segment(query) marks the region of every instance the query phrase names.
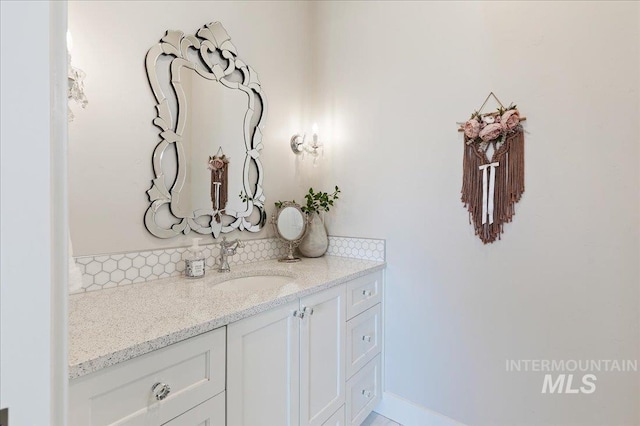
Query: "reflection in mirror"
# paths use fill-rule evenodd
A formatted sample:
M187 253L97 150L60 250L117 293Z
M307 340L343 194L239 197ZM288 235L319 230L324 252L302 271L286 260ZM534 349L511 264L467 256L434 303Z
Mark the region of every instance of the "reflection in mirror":
M278 237L288 244L288 256L278 260L281 262L296 262L301 260L293 255L294 248L298 246L305 235L307 230L307 217L302 211L298 204L290 202L282 202L277 212L272 217L271 221Z
M244 190L242 169L246 150L243 142L243 122L248 100L246 93L236 90L230 90L217 82L204 79L198 76L195 71L182 67L180 78L190 111L189 118L185 127L182 140L184 144L187 173L183 188L176 192L175 201L172 205L178 217L186 217L196 210L211 209L236 212L246 210L246 205L238 195ZM212 170L208 167L209 157L224 155L227 161L227 187L224 205L221 205L220 192L216 198L215 184L212 192Z
M179 31L168 31L159 43L149 50L146 60L147 74L156 102L157 116L153 123L160 128L160 140L153 153L154 178L152 188L147 192L151 203L145 215L145 225L152 234L161 238L168 238L194 231L203 234L211 233L214 237L236 229L258 232L266 221L262 186L263 176L259 153L262 148L262 124L266 107L259 80L254 70L237 57L237 52L221 23L211 23L201 28L196 35L185 35Z
M293 240L300 239L304 231L305 224L304 222L304 218L299 210L291 206L289 206L282 209L278 217L276 225L281 236L287 240Z

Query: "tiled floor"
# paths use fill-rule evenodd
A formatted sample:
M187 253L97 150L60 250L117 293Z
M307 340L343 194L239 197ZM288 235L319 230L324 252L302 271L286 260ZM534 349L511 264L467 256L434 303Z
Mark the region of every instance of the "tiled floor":
M403 426L391 420L374 412L372 412L364 421L361 426Z

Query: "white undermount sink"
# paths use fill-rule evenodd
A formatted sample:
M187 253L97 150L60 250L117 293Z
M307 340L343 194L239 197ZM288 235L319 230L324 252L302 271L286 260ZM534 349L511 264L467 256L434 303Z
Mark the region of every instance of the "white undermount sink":
M263 290L267 289L278 288L294 281L293 277L277 275L257 275L253 276L249 276L230 279L219 284L215 287L222 290Z

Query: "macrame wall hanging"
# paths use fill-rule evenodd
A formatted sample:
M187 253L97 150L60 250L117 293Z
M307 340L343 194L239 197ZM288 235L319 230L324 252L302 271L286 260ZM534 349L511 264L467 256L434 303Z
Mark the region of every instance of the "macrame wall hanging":
M221 219L221 212L225 209L228 198L228 178L229 160L224 154L221 148L219 148L217 154L209 157L208 166L211 172L211 195L212 207L214 211L214 217L217 223L220 223Z
M491 91L478 111L474 112L469 120L460 124L459 131L464 133L463 181L461 193L461 199L467 209L476 234L484 244L491 243L500 238L505 223L510 222L515 214L515 205L521 198L524 191L524 132L521 124L526 118L520 116L518 109L512 104L506 108ZM484 107L492 96L500 106L495 112L481 113Z

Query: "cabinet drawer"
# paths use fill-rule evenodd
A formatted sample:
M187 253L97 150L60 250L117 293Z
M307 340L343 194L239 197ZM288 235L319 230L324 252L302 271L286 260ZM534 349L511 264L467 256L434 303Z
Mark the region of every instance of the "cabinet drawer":
M378 304L348 321L347 326L347 344L346 348L347 366L347 377L350 377L361 368L381 351L382 342L381 337L381 305Z
M204 402L165 424L162 426L200 426L204 425L209 426L225 426L225 394L223 391L222 393Z
M347 320L363 312L376 304L380 303L382 296L382 271L360 277L352 281L347 284Z
M350 425L360 425L373 410L379 402L381 398L381 355L378 355L351 378L347 383L347 420Z
M329 419L322 424L322 426L345 426L345 407L343 404Z
M133 359L84 377L71 381L69 393L70 407L70 422L71 426L134 425L161 425L223 391L225 386L226 328L221 328ZM164 400L158 401L152 393L152 386L157 383L166 384L171 389Z

